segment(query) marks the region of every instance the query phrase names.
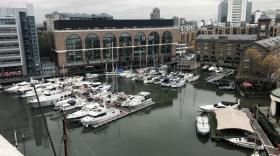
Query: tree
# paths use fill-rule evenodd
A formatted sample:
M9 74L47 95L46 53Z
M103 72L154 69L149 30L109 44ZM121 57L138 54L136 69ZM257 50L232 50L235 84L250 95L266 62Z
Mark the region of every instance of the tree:
M279 73L280 63L279 57L278 59L275 55L274 55L270 53L269 55L268 55L262 60L261 65L262 69L262 73L266 75L267 77L267 78L271 79L272 78L272 74L274 73L276 73L274 74Z
M251 48L246 50L244 56L242 61L241 59L240 68L240 74L243 75L256 75L260 74L260 70L261 62L262 57L260 53L257 49L253 48Z

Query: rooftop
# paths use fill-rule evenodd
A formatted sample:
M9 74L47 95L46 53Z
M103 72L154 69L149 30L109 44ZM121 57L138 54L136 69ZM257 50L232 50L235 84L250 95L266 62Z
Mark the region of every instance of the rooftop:
M113 18L113 16L106 13L95 14L79 13L60 13L56 11L53 12L49 14L44 15L47 17L49 17L57 15L67 17L82 17L86 18L97 17L102 17Z
M272 95L276 97L280 97L280 88L276 89L271 92Z
M278 37L272 37L267 39L261 40L255 42L256 44L261 46L269 50L273 50L277 48L280 48L280 36L276 36Z
M55 30L81 30L100 29L115 29L134 28L132 29L141 28L154 28L169 27L173 27L173 20L171 19L160 19L156 20L144 19L133 19L131 20L58 20L54 22L54 26Z
M257 40L257 35L219 35L215 34L213 35L200 35L195 39L198 40L220 40L235 41L241 41L239 40L248 41L253 41Z

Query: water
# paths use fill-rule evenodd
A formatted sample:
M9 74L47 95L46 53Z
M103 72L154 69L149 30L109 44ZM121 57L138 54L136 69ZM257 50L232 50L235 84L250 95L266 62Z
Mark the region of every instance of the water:
M215 87L205 83L189 84L180 90L178 90L150 85L145 85L139 82L134 82L130 80L119 79L119 90L131 94L135 94L141 91L147 91L152 93L153 100L157 103L150 109L139 112L102 127L97 129L90 128L86 129L77 124L70 124L68 131L70 142L70 155L81 156L172 156L179 156L183 155L198 156L205 155L226 156L246 156L251 154L252 150L245 149L233 146L223 141L211 141L211 139L196 135L195 124L195 120L199 106L207 104L213 104L223 100L228 101L232 101L236 98L234 93L217 91ZM48 156L52 155L51 146L45 129L43 124L43 120L38 110L34 110L28 107L23 100L14 95L3 93L0 96L0 133L13 142L13 129L16 129L20 143L20 149L28 156ZM63 155L62 132L62 128L61 113L55 112L48 108L43 110L46 112L47 119L46 120L58 155ZM256 104L266 104L270 102L266 99L241 98L241 103L243 107L251 107ZM25 141L21 140L22 132L25 136Z

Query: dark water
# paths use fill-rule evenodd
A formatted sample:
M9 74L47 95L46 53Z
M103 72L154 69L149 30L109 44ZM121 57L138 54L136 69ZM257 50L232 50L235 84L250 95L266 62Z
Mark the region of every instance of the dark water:
M205 83L187 84L182 90L177 90L150 85L144 85L139 82L135 82L121 79L119 82L119 90L132 94L136 94L140 91L148 91L152 93L153 100L157 103L152 108L132 115L100 128L96 129L86 129L77 124L70 124L68 131L70 139L70 155L81 156L181 156L185 155L194 156L201 156L205 155L218 156L246 156L251 154L252 150L235 147L223 141L215 142L208 138L197 136L195 128L195 120L199 106L207 104L213 104L223 100L232 101L236 98L234 93L217 91L215 87ZM3 93L0 96L0 133L13 142L13 129L16 129L20 143L21 150L28 156L46 156L53 155L46 131L43 124L43 120L38 111L30 108L24 102L15 95L11 95ZM50 107L45 110L47 118L47 123L57 151L58 155L63 155L62 134L62 128L61 113L52 111ZM241 98L241 103L243 107L251 107L256 104L266 104L270 102L266 99L254 98ZM25 137L24 142L21 138L23 133Z

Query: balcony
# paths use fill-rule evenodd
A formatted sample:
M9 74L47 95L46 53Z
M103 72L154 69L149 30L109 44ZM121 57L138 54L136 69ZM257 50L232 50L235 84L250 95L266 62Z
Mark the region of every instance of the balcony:
M15 51L19 51L20 50L19 46L8 46L4 47L0 47L0 52L3 51L10 51L14 50Z
M23 65L21 61L17 61L5 62L1 62L0 60L0 67L9 67L22 66Z
M0 44L11 43L19 43L19 40L17 39L6 39L4 40L0 40Z
M5 55L0 55L0 61L3 60L17 59L21 59L21 58L20 54L8 54L10 55L7 54Z

